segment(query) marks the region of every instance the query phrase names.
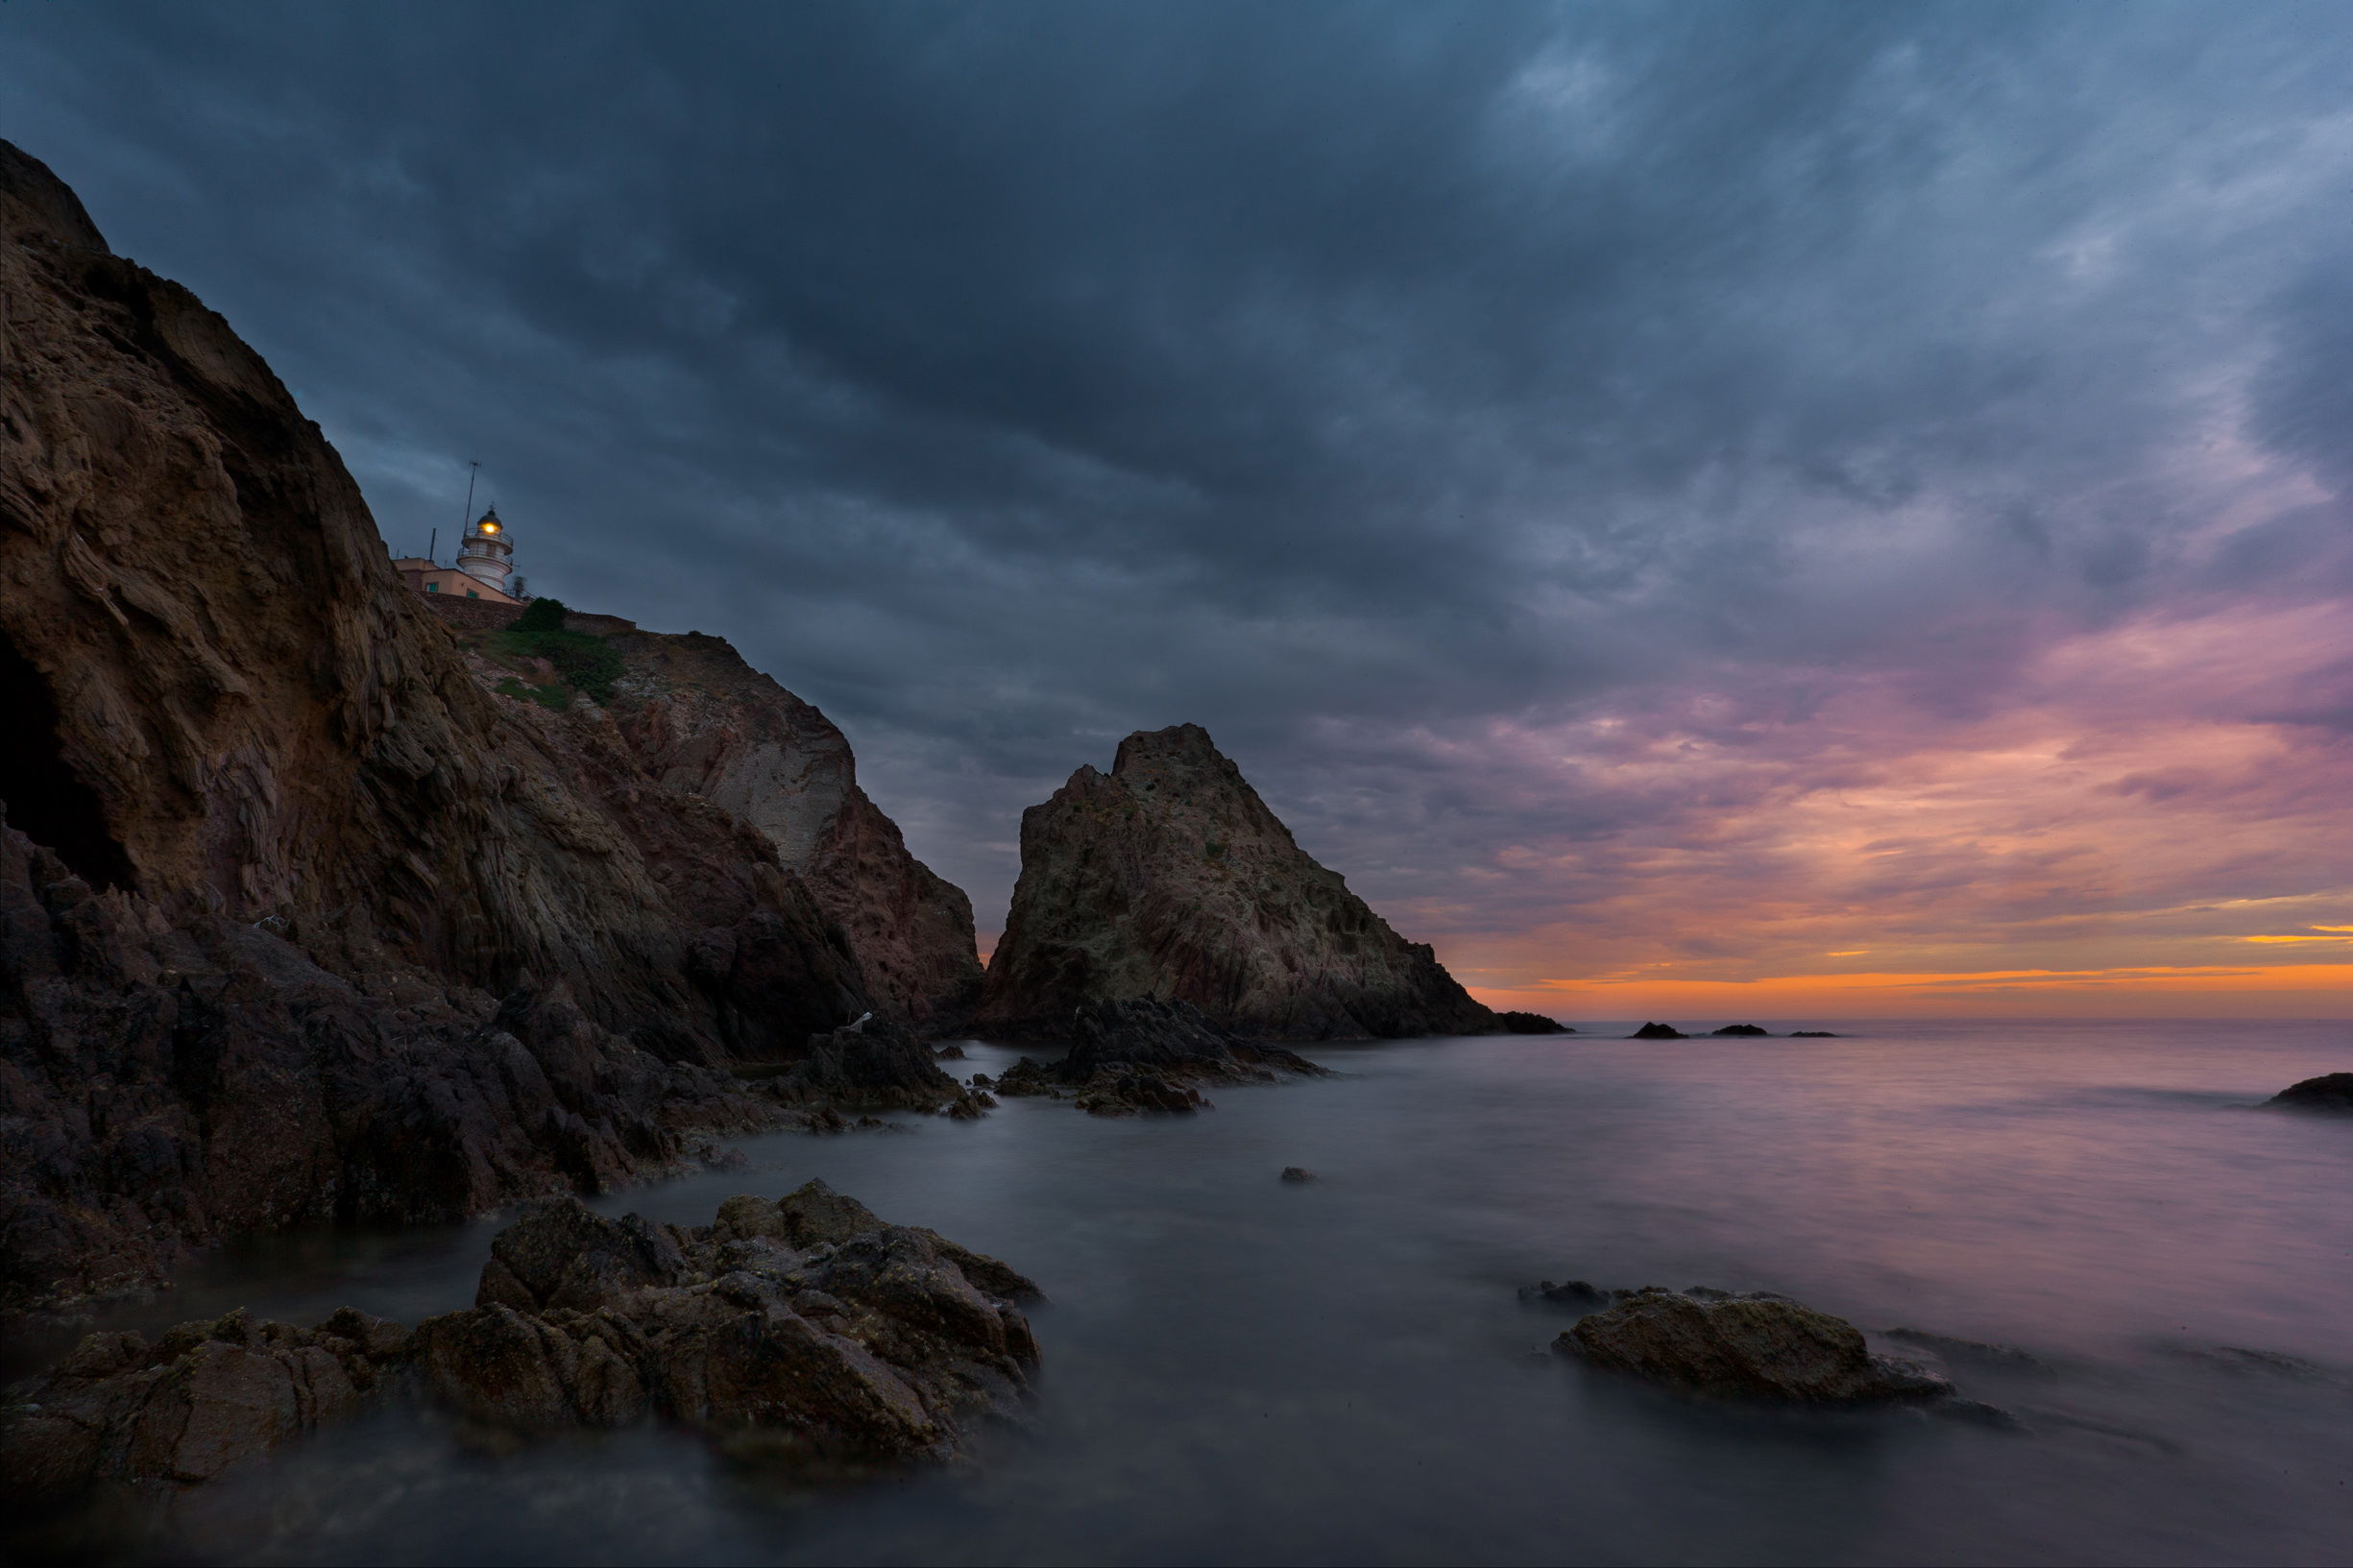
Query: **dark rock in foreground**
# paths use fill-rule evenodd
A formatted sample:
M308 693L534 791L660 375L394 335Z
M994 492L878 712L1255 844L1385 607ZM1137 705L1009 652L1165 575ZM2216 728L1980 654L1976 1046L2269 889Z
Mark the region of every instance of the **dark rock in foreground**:
M1577 1032L1574 1028L1545 1016L1526 1011L1501 1011L1494 1016L1501 1022L1505 1033L1523 1035L1561 1034L1572 1034Z
M998 1094L1073 1099L1079 1108L1099 1115L1125 1115L1147 1111L1188 1112L1211 1107L1198 1084L1276 1083L1287 1077L1326 1075L1325 1070L1287 1049L1238 1040L1210 1026L1199 1011L1185 1002L1137 1000L1092 1001L1075 1009L1066 1026L1074 1043L1063 1060L1048 1063L1025 1056L992 1084Z
M1723 1026L1710 1032L1715 1036L1762 1037L1767 1036L1769 1031L1759 1025L1742 1024Z
M2353 1073L2337 1073L2300 1081L2264 1103L2266 1108L2281 1108L2339 1114L2353 1114Z
M1605 1365L1705 1395L1823 1404L1945 1399L1953 1393L1950 1382L1914 1364L1869 1354L1862 1332L1841 1319L1770 1293L1708 1292L1705 1297L1653 1287L1637 1291L1585 1318L1559 1337L1555 1346Z
M400 1390L505 1428L617 1427L654 1417L700 1431L738 1455L837 1467L942 1458L956 1451L976 1420L1011 1411L1025 1392L1037 1349L1015 1301L1036 1295L1036 1286L1005 1265L922 1228L890 1225L818 1181L775 1201L742 1194L723 1202L713 1226L684 1227L600 1217L570 1198L539 1204L497 1236L473 1309L428 1319L412 1331L346 1308L313 1330L252 1320L242 1312L172 1329L151 1344L136 1334L92 1334L50 1374L11 1390L0 1459L20 1497L58 1499L103 1481L177 1487L198 1484Z
M1022 868L1004 933L988 967L975 1028L986 1038L1060 1040L1074 1007L1089 1001L1168 998L1190 1003L1217 1029L1249 1038L1295 1041L1496 1032L1498 1021L1449 976L1427 945L1405 941L1332 872L1309 856L1201 728L1189 724L1127 736L1108 774L1084 765L1049 800L1025 811L1021 828Z
M1629 1039L1683 1039L1686 1037L1683 1032L1668 1025L1653 1022L1645 1022Z

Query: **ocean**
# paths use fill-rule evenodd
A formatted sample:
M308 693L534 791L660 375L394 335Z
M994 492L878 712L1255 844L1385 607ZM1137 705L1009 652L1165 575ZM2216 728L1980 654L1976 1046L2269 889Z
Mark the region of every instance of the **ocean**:
M1830 1022L1841 1038L1628 1042L1631 1022L1560 1035L1313 1047L1333 1079L1211 1091L1217 1108L1195 1117L1101 1120L1050 1100L1011 1100L980 1123L899 1116L892 1130L745 1140L748 1167L631 1191L595 1206L698 1224L732 1192L778 1194L816 1175L894 1221L928 1225L1034 1276L1050 1298L1031 1315L1045 1361L1029 1424L991 1434L972 1463L844 1489L805 1489L728 1466L690 1437L656 1430L505 1445L416 1411L383 1411L206 1489L160 1539L127 1538L96 1520L41 1547L122 1561L310 1563L2344 1563L2353 1536L2353 1123L2252 1108L2297 1078L2353 1068L2353 1025L2300 1022ZM1566 1279L1778 1291L1856 1322L1889 1353L1919 1355L1893 1328L2017 1348L2030 1359L1953 1353L1941 1363L1966 1395L2014 1412L2022 1431L1903 1411L1784 1411L1705 1404L1588 1367L1548 1348L1572 1316L1516 1288ZM109 1309L103 1326L154 1326L234 1307L305 1323L345 1303L405 1320L469 1305L495 1221L425 1232L295 1234L224 1250L163 1301ZM1017 1053L973 1043L955 1072L998 1073ZM15 1371L54 1346L38 1337L8 1346Z

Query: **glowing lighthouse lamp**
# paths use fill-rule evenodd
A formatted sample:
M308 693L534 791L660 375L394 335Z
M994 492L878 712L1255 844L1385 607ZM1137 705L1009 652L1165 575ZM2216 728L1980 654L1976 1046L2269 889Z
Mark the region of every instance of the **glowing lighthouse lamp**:
M494 504L467 529L460 550L456 568L503 597L508 594L507 580L512 570L512 547L505 536Z

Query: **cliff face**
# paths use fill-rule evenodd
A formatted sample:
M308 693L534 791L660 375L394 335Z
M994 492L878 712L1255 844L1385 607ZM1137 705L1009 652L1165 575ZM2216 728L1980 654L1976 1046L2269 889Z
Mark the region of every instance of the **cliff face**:
M899 828L860 789L848 741L820 712L748 665L726 641L708 636L636 633L612 639L628 664L609 707L644 768L667 788L706 798L763 832L846 937L863 990L879 1014L934 1032L952 1028L971 1014L982 983L969 899L909 854Z
M1331 872L1307 856L1200 727L1185 725L1127 737L1108 775L1083 765L1052 799L1024 812L1021 869L1005 936L989 965L978 1028L998 1034L1055 1036L1081 1002L1151 997L1192 1003L1215 1025L1248 1036L1299 1040L1488 1032L1499 1025L1437 962L1429 947L1400 938Z
M0 142L0 711L10 730L0 749L0 1304L46 1299L163 1269L180 1241L305 1216L449 1217L545 1186L600 1183L671 1159L682 1129L759 1115L712 1066L729 1055L787 1055L868 1005L859 960L767 836L717 806L673 793L650 778L616 728L491 694L454 638L398 582L360 496L333 452L259 358L188 292L109 253L75 199L41 164ZM555 998L568 1021L530 1068L532 1026L497 1025L500 998Z

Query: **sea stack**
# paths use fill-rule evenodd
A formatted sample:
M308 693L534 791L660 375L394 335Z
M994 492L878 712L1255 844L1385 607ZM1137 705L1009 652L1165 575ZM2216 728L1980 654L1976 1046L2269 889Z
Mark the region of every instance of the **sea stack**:
M1347 888L1343 878L1307 856L1201 726L1186 724L1128 736L1108 774L1082 765L1050 800L1024 812L1021 871L1006 930L989 967L977 1029L1010 1038L1055 1038L1080 1003L1152 998L1190 1002L1217 1027L1252 1039L1307 1040L1494 1032L1500 1023L1447 975L1427 945L1405 941Z

